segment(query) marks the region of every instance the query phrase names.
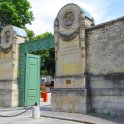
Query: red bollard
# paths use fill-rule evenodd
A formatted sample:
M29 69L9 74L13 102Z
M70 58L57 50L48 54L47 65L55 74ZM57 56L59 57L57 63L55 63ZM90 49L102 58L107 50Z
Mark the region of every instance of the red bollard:
M48 93L46 91L43 96L44 96L43 101L43 102L47 102L48 100Z

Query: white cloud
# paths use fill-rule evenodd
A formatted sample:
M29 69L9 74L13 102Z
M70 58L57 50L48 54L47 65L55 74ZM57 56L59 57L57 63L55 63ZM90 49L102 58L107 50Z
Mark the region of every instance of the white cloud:
M87 11L94 17L95 21L97 24L103 22L102 18L105 16L107 9L108 5L108 1L106 0L82 0L84 1L80 0L29 0L31 4L33 13L35 18L35 19L32 23L32 25L27 25L27 28L32 30L34 31L36 35L41 34L47 31L49 32L53 32L54 20L56 18L57 14L61 8L65 5L69 3L74 3L85 9Z

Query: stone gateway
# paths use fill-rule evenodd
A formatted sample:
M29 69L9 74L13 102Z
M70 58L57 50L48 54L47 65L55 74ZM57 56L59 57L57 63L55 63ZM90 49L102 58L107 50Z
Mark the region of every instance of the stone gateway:
M99 25L94 25L94 20L90 14L86 11L78 6L74 4L67 4L60 10L55 20L54 25L54 33L55 51L56 67L55 86L52 92L52 109L57 111L78 112L82 113L93 112L103 113L116 114L122 115L124 112L124 52L124 17L119 18Z
M75 112L84 113L93 112L109 114L124 115L124 17L119 18L99 25L95 25L93 17L86 11L75 4L71 3L64 6L59 12L54 22L54 41L53 37L32 42L28 42L24 43L27 37L26 32L23 30L14 26L9 25L4 28L1 33L0 52L0 106L14 107L21 106L30 105L25 102L27 99L26 94L34 96L34 92L26 92L26 61L26 55L32 51L43 50L55 47L56 73L54 83L54 87L52 90L52 97L51 104L52 110L59 111ZM29 81L28 86L34 84ZM35 74L37 79L37 77L39 73ZM40 90L37 87L36 91Z

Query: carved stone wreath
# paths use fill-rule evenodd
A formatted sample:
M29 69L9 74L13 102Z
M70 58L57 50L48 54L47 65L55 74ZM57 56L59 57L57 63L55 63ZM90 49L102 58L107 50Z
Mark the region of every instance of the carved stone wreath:
M74 24L75 22L75 14L72 10L68 10L70 11L65 12L62 17L62 26L67 29L69 30ZM70 41L75 37L76 37L79 32L79 27L77 27L77 28L72 30L71 32L66 32L68 33L62 32L60 30L59 35L62 39L62 40L66 41Z
M12 35L12 31L9 29L4 29L1 34L1 38L0 51L6 53L8 53L12 48L12 40L13 36Z
M73 24L75 19L75 15L74 12L70 11L69 11L65 13L62 19L63 27L66 28L70 28Z
M66 34L59 32L59 36L63 39L62 40L66 41L70 41L78 35L80 28L78 27L75 31L69 34Z
M10 36L11 37L10 31L6 31L4 35L5 39L6 40L3 42L7 44L10 40Z

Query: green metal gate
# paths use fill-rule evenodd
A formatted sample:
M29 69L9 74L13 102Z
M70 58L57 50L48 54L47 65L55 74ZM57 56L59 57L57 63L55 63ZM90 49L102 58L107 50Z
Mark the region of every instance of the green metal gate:
M40 50L44 50L50 48L54 48L54 37L48 37L50 38L41 39L33 41L31 41L24 43L20 44L19 53L19 80L18 78L19 82L19 106L26 106L32 104L32 101L34 102L36 99L40 99L39 98L38 94L37 97L34 101L30 99L34 99L31 96L30 98L31 94L33 94L34 91L30 91L30 89L34 84L31 86L28 86L27 88L27 83L28 85L31 85L29 84L31 83L28 84L28 81L26 84L27 71L26 70L26 59L29 54L30 57L29 53ZM30 69L30 73L32 73L31 71L33 70ZM37 89L38 90L39 90L38 86ZM38 76L37 78L40 76L36 75ZM35 55L30 55L33 56ZM27 70L29 70L28 68ZM34 74L30 74L32 75ZM37 80L36 78L35 80Z
M26 82L25 87L26 85L25 90L25 98L26 106L33 105L36 101L39 105L40 101L40 56L30 54L26 54L26 77L25 81L26 79L25 84Z

